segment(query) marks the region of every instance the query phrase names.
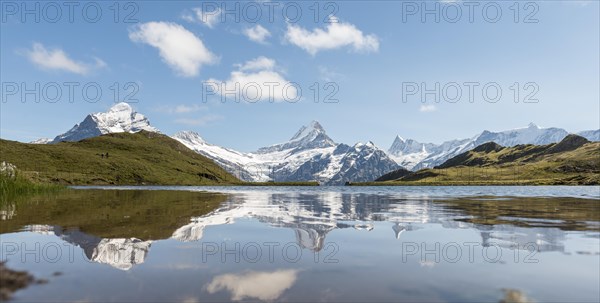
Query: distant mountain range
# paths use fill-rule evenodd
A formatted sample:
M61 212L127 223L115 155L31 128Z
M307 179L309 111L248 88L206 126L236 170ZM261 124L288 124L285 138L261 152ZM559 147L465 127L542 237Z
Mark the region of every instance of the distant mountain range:
M515 184L542 185L600 185L600 142L592 142L581 136L573 134L569 134L559 142L542 145L522 144L511 147L504 147L493 141L485 143L451 158L432 169L424 169L414 172L402 168L384 175L375 181L392 181L395 185L402 184L407 185L414 184L451 185L467 184L490 185Z
M388 150L388 154L401 166L410 170L416 170L424 168L433 167L441 164L453 157L470 150L478 146L488 142L494 142L500 145L508 147L524 144L544 145L558 142L565 138L569 133L565 130L560 128L541 128L533 123L529 123L528 127L498 132L484 131L477 135L467 139L461 139L446 141L441 144L427 143L423 143L410 139L404 139L398 136ZM600 130L591 130L577 133L579 135L591 141L600 141Z
M541 128L532 123L528 127L500 132L485 131L471 138L450 140L440 144L424 143L397 136L388 150L384 151L371 142L349 145L336 142L328 136L325 130L319 122L314 121L302 127L286 142L260 148L254 152L246 153L208 143L198 133L191 131L176 132L172 137L191 149L211 159L226 170L244 181L317 181L323 184L339 185L349 181L354 182L371 181L387 173L402 167L411 170L436 166L455 156L470 150L484 143L492 141L504 146L514 146L520 144L532 144L541 145L559 142L569 134L566 130L558 128ZM40 139L30 143L55 143L63 141L76 141L109 133L146 131L159 132L144 115L136 112L127 103L118 103L104 113L89 114L83 121L64 134L59 135L52 140ZM600 130L591 130L577 133L591 141L600 141Z

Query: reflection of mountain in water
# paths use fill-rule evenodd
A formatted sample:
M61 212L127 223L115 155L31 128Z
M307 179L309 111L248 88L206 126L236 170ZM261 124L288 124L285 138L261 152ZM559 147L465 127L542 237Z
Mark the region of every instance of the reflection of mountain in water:
M54 235L81 248L89 260L126 270L144 262L153 241L164 239L169 237L181 241L196 241L202 239L206 227L232 224L239 219L255 219L270 226L293 230L296 243L301 247L315 252L323 249L328 233L336 229L352 228L358 232L368 232L383 225L392 230L394 238L399 239L407 233L426 228L432 223L447 229L471 229L480 231L483 246L497 246L511 248L530 249L528 245L533 243L538 251L564 251L565 231L574 230L588 230L597 231L599 227L593 211L597 201L576 201L550 198L539 201L530 198L521 200L498 200L490 201L483 199L437 200L426 197L404 196L400 194L371 194L337 191L304 193L297 191L286 192L249 190L245 191L235 190L226 195L204 194L200 196L191 193L154 196L150 193L123 193L109 195L110 200L105 205L102 216L92 216L99 211L91 203L85 207L74 199L64 199L59 202L36 203L35 207L11 206L2 208L3 229L11 232L19 226L26 226L25 231ZM131 198L130 194L138 194L142 198L123 203L122 196ZM89 213L83 221L76 215L83 212ZM81 196L86 191L76 191L78 201L82 201ZM192 197L206 199L193 203L189 202ZM144 204L148 197L155 197L151 202ZM35 221L46 225L32 225ZM375 222L388 222L383 224L372 224Z
M123 238L111 239L101 238L87 234L78 230L63 230L60 226L38 225L27 226L24 230L49 235L53 234L65 241L79 247L81 247L86 257L91 261L103 264L107 264L115 268L123 270L129 270L135 265L140 264L144 262L152 242L153 241L144 241L134 238Z
M468 210L450 207L442 201L436 201L423 197L417 198L387 195L369 195L357 193L326 192L309 194L297 193L275 193L252 191L230 193L228 201L215 211L205 216L193 218L190 223L180 228L173 234L173 238L183 241L195 241L202 238L204 229L209 226L234 223L237 218L253 218L272 226L294 229L298 246L315 251L322 250L327 233L335 229L353 227L358 230L372 230L374 226L367 222L380 221L394 223L390 226L398 240L403 233L424 228L424 224L438 224L445 228L454 229L478 229L481 233L483 246L497 245L503 247L517 247L522 248L533 242L538 251L564 251L564 232L556 228L523 227L507 224L485 224L469 222L473 217Z

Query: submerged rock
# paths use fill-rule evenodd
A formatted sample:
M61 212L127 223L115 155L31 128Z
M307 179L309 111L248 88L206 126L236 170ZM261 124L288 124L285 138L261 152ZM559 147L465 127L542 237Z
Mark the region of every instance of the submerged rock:
M26 287L30 284L35 282L34 277L28 273L24 271L18 271L12 270L6 267L4 262L0 262L0 300L5 301L11 299L13 293L18 290Z

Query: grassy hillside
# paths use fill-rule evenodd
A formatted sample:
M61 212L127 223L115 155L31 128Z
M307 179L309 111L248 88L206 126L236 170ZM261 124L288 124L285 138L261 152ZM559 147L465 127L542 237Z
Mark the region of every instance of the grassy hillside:
M177 141L161 134L142 131L134 134L126 133L110 134L75 142L63 142L56 144L28 144L0 139L0 161L6 161L17 166L21 176L35 182L77 185L103 185L107 184L124 185L160 184L165 185L209 185L231 183L239 183L238 179L228 173L209 159L192 151Z
M600 142L590 142L583 138L575 135L570 135L558 143L540 146L532 145L519 145L512 147L503 147L492 142L484 144L472 150L451 158L441 165L432 169L423 169L395 179L389 179L378 182L363 183L359 185L509 185L513 184L534 185L587 185L600 184Z

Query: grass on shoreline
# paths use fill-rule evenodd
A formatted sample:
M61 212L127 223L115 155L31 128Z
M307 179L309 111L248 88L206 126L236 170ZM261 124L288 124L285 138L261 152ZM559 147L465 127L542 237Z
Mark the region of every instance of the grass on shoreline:
M14 178L10 178L4 174L0 174L0 202L19 196L37 194L42 193L57 192L66 189L66 187L62 185L55 184L39 183L35 183L31 181L24 177L17 174Z
M22 176L18 175L14 178L10 178L0 173L0 205L4 204L18 197L48 193L55 193L67 189L67 187L58 184L40 183L33 182Z

